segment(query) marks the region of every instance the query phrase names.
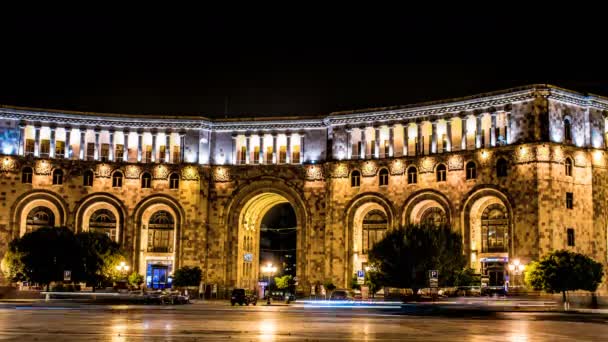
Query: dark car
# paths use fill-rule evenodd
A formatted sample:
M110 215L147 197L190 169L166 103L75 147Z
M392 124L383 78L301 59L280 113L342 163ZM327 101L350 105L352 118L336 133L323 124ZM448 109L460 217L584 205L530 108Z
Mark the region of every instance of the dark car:
M330 298L330 300L349 300L350 298L349 294L347 290L334 290L331 295Z
M238 303L238 304L242 306L243 304L248 305L250 304L255 305L257 304L257 296L254 294L247 294L245 290L246 289L233 289L231 296L231 305L234 305L233 306Z

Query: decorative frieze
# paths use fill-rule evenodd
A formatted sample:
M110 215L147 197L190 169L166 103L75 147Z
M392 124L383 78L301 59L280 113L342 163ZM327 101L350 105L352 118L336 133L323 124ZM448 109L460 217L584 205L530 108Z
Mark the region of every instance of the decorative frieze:
M128 179L137 179L139 178L141 173L141 169L139 166L135 165L127 165L125 169L125 177Z
M1 162L0 165L0 172L15 172L19 170L19 165L16 159L15 159L11 157L4 157Z
M405 167L405 161L400 159L394 159L390 164L390 171L391 175L401 175L404 173Z
M98 164L96 169L95 176L101 178L109 178L111 177L112 169L111 165L110 165L103 163L102 164Z
M378 167L374 161L365 161L360 165L362 176L367 177L375 176L378 170Z
M228 182L231 180L230 169L227 167L219 166L221 167L215 167L213 170L213 180L216 182Z
M318 165L307 165L305 169L306 180L311 181L323 180L323 170L322 166Z
M448 170L460 170L464 169L464 161L462 156L460 155L453 155L448 158Z
M339 163L334 165L333 170L331 174L333 178L344 178L348 177L349 172L349 168L347 163Z
M435 158L431 157L425 157L420 160L418 168L419 173L429 173L434 171L435 162Z
M36 175L51 175L52 165L48 160L38 160L35 165L35 169L34 171Z
M181 171L181 179L187 181L197 181L200 179L199 176L198 170L199 169L194 166L190 165L183 167Z

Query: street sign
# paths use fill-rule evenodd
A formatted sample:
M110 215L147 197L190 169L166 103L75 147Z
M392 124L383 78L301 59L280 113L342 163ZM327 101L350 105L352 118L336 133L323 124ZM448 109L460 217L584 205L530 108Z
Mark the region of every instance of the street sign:
M429 278L429 287L432 289L438 288L438 270L429 270L428 274Z
M71 270L64 270L64 281L71 281Z
M438 270L430 270L429 273L429 279L433 279L437 280L438 278Z
M365 275L365 271L363 270L359 270L357 271L357 275L358 279L360 277L364 277Z

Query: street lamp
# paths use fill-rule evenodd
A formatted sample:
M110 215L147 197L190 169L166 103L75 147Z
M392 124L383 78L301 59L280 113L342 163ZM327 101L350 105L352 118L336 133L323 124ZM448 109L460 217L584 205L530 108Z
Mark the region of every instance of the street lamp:
M266 293L267 299L267 304L270 305L270 296L268 293L270 282L270 277L276 272L277 268L270 263L267 263L267 265L262 267L262 273L266 274L267 276L267 295Z
M526 266L525 265L521 263L519 259L514 259L512 263L509 263L508 267L509 271L513 273L515 275L513 276L518 276L524 272Z
M116 269L124 276L125 273L129 270L129 266L123 261L121 261L119 265L116 266Z

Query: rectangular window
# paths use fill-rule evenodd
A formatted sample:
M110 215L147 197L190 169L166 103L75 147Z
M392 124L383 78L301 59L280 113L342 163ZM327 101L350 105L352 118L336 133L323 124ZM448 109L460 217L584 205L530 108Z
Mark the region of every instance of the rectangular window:
M574 247L575 245L575 233L573 228L568 228L567 231L567 245L571 247Z
M93 159L94 161L95 145L94 143L93 143L87 143L86 152L86 160L92 161Z
M442 146L440 152L446 152L447 150L447 136L448 135L444 134L442 136Z
M273 149L270 145L270 147L267 147L266 158L266 163L271 164L273 163Z
M124 145L120 144L116 144L118 145L115 145L115 151L114 160L117 161L122 161L124 158Z
M365 156L365 151L363 151L363 144L360 140L357 144L357 153L356 157L359 158L364 158Z
M246 155L247 153L246 146L242 146L241 149L239 157L239 164L246 164Z
M286 146L280 146L279 153L279 163L282 164L286 163L286 157L287 155Z
M152 146L148 145L144 147L144 152L142 158L143 159L142 162L147 163L151 162L152 160Z
M65 156L65 142L63 141L56 141L55 150L55 158L64 158Z
M105 143L103 144L101 144L101 151L100 160L103 161L108 161L109 159L109 153L110 145Z
M40 141L40 152L39 156L42 158L48 158L50 155L50 140L45 139Z
M389 140L385 140L384 143L384 147L383 156L381 156L385 158L390 156L389 155L390 147Z
M259 164L260 158L259 159L260 152L260 148L259 146L255 146L254 148L253 163L254 164Z
M376 155L376 145L375 141L371 141L370 143L371 143L370 149L371 151L370 150L371 157L375 157Z
M485 130L486 129L482 129L481 131L480 142L481 147L484 148L486 147Z
M573 193L569 192L567 192L566 195L566 208L569 209L573 209Z
M161 145L159 148L159 157L158 159L160 163L164 163L166 158L166 147L165 145Z
M35 147L35 143L34 139L26 139L25 149L25 153L23 153L27 156L29 155L33 156L34 154Z
M300 146L298 145L294 145L296 146L293 146L291 163L298 164L300 163Z
M180 153L180 147L178 146L173 146L173 152L172 159L173 163L179 163L181 162Z

